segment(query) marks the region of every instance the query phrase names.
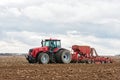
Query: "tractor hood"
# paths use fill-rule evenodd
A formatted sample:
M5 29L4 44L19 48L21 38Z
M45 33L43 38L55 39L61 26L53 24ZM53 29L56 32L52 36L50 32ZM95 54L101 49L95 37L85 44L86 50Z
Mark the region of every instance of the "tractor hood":
M40 47L29 49L33 51L30 53L33 57L37 57L35 56L40 52L45 52L49 51L49 47L45 46L44 47Z
M41 47L33 48L33 51L38 52L47 52L49 49L49 47L45 46L43 47Z

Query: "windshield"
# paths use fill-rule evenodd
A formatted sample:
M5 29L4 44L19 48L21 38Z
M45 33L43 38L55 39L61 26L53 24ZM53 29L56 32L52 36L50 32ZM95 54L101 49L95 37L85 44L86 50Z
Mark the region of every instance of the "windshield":
M45 40L43 44L43 46L47 46L55 48L56 47L61 47L61 43L60 40Z

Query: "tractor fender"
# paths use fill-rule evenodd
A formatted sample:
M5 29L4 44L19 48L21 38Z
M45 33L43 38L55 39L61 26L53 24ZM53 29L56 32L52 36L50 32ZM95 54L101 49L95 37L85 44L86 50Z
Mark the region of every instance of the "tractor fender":
M57 53L62 50L68 50L64 48L60 48L55 52Z
M37 61L39 54L43 53L47 53L49 52L45 52L41 51L37 53L35 58Z

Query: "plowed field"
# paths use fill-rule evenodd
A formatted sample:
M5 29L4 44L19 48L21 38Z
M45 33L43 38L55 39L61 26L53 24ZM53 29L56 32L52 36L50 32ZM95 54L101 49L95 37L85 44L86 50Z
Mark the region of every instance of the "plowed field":
M45 65L39 64L29 64L26 59L22 56L13 56L7 57L3 56L5 57L0 57L0 80L120 80L120 63L119 59L116 60L118 61L111 64L80 64L76 63L68 64L49 64Z

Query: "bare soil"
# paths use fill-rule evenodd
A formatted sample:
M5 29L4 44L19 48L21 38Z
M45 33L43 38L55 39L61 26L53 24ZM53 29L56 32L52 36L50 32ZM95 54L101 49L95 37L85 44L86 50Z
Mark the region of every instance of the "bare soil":
M0 57L0 80L120 80L120 57L114 58L114 60L115 62L111 64L81 64L77 63L65 64L45 64L47 65L39 64L29 64L25 58L24 56L3 56L5 57Z

